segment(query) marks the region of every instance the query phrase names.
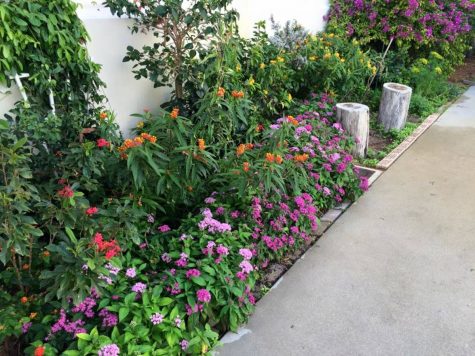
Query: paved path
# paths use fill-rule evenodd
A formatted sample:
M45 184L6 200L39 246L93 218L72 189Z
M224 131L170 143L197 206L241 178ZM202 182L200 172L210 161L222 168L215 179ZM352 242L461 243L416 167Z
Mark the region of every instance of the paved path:
M475 355L475 87L472 88L438 120L373 186L370 191L348 210L301 260L295 264L276 287L258 303L255 313L241 331L241 335L227 334L224 340L228 342L218 352L219 356L343 355Z

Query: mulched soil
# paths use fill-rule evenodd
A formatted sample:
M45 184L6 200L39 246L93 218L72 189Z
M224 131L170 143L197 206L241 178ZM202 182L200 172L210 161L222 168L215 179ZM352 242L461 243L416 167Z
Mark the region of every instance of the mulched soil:
M454 73L450 76L449 81L456 83L463 84L467 84L467 83L463 81L470 81L475 82L475 57L470 57L472 58L467 58L466 62L462 65L458 67Z
M387 137L383 137L380 133L373 131L375 130L370 130L370 135L368 144L369 148L377 152L384 150L392 141L391 139Z

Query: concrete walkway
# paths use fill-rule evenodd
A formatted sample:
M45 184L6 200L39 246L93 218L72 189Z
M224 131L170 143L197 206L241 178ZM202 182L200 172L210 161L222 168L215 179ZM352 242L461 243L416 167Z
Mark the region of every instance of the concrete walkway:
M283 278L281 282L258 303L255 313L238 334L227 334L223 341L227 343L218 351L219 356L341 355L475 355L475 87L473 87L440 118L373 186L357 203L353 205Z

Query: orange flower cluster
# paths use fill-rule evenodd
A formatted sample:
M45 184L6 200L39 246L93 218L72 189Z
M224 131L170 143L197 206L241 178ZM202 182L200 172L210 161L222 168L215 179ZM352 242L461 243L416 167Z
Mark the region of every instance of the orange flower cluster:
M294 160L298 162L302 163L308 160L309 156L308 154L302 154L294 156Z
M170 116L172 119L176 119L178 117L180 110L179 112L179 108L175 107L170 114Z
M198 148L202 151L204 151L206 147L205 142L205 140L203 139L198 139Z
M254 144L250 143L246 143L248 144L241 144L237 147L236 152L236 153L238 157L242 155L248 150L250 150L254 148Z
M108 115L107 114L106 112L101 112L99 115L100 119L102 120L106 119Z
M234 90L233 92L232 90L232 96L237 99L243 98L244 96L244 92L242 91L238 91Z
M224 88L220 87L219 88L217 91L217 96L220 97L224 97L226 90Z
M129 149L140 146L146 141L148 141L154 144L157 140L156 136L151 135L147 133L143 133L139 136L134 137L136 138L130 139L126 139L122 145L118 148L118 150L121 154L121 159L126 159L128 154L124 153Z
M295 126L298 126L299 122L292 116L288 116L287 119L287 121L291 123Z
M271 153L266 153L265 159L270 163L276 162L277 164L281 164L283 163L283 159L282 156L278 155L275 155Z
M250 168L250 163L248 162L244 162L243 165L243 170L246 172L248 172Z

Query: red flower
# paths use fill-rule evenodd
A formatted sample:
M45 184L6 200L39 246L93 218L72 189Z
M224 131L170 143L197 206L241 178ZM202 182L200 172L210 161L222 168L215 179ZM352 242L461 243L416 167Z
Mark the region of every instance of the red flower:
M103 240L103 237L101 233L96 233L94 237L94 242L97 246L98 251L101 252L105 252L105 258L108 260L114 257L120 253L121 249L116 240L106 241Z
M98 213L99 209L96 207L91 207L86 210L86 214L89 216L91 216L97 213Z
M110 141L109 143L106 139L102 138L101 138L96 141L98 147L101 148L106 147L110 147Z
M59 190L57 194L61 197L64 198L71 198L74 196L74 192L70 186L69 185L65 185L63 189Z
M45 347L40 345L36 347L34 352L34 356L43 356L45 352Z

